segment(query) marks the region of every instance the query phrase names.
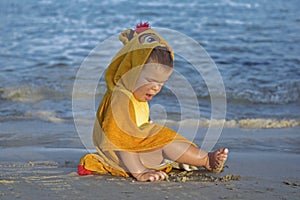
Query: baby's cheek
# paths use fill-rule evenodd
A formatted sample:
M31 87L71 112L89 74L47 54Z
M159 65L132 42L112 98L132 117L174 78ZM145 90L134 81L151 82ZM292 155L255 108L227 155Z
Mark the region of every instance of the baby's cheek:
M162 86L159 86L158 92L160 92L162 88Z

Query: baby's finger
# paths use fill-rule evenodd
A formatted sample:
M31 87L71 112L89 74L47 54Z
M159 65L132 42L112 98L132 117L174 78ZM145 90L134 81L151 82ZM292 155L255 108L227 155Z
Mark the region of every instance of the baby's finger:
M155 181L155 178L152 176L150 176L149 179L151 182Z
M168 175L164 172L162 171L160 172L161 174L162 179L160 180L165 180Z
M158 172L158 173L160 177L159 180L163 180L166 179L167 176L166 173L165 173L161 171Z
M154 174L155 180L156 181L160 180L160 175L156 173Z

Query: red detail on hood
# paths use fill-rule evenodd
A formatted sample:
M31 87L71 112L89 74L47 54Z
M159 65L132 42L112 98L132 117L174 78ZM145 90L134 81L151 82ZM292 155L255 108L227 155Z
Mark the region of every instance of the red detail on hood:
M140 23L136 25L135 33L136 32L138 34L151 28L149 23L147 22L143 22L145 23L140 22Z

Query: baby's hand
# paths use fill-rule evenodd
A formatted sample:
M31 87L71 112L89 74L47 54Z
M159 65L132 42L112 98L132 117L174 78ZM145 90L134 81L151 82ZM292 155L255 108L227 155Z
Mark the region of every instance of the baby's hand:
M168 176L165 172L161 171L153 170L151 170L140 174L135 178L139 181L144 181L142 182L148 181L152 182L156 181L160 181L165 180Z

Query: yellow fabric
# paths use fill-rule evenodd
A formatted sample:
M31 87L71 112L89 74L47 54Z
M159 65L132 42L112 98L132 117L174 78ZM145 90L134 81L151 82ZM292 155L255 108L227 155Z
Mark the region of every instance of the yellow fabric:
M80 163L80 165L86 167L84 168L94 172L94 174L105 174L109 173L114 176L120 176L127 177L131 176L129 174L125 172L123 168L118 168L112 167L103 160L103 156L101 156L97 154L94 154L90 153L92 154L87 154L81 158ZM165 172L168 173L172 170L172 166L171 164L167 164L167 165L161 167L157 169Z
M171 50L166 41L153 30L150 29L138 34L134 32L132 40L127 39L130 33L129 29L120 34L120 40L123 42L124 46L112 60L106 72L105 77L107 86L107 90L97 111L97 119L95 122L93 137L94 144L99 154L88 154L82 158L81 163L86 169L102 173L109 173L126 177L129 176L120 160L116 154L117 151L122 151L139 152L152 150L163 147L173 141L178 141L192 143L169 128L155 124L148 123L149 115L149 108L147 102L139 102L134 98L132 93L137 79L143 66L146 62L152 50L158 46L166 47ZM151 43L142 43L140 38L148 35L154 35L158 40ZM171 170L171 165L166 165L165 169Z
M139 127L148 123L149 123L149 118L150 114L149 111L149 107L148 102L141 102L137 101L133 95L129 92L126 90L122 90L129 98L133 105L135 116L136 121L136 125Z
M101 156L98 154L86 154L86 155L82 157L80 161L80 165L84 166L85 169L98 173L103 174L110 172L112 175L119 176L129 177L129 175L121 168L119 169L115 167L110 166L104 159L106 157Z

